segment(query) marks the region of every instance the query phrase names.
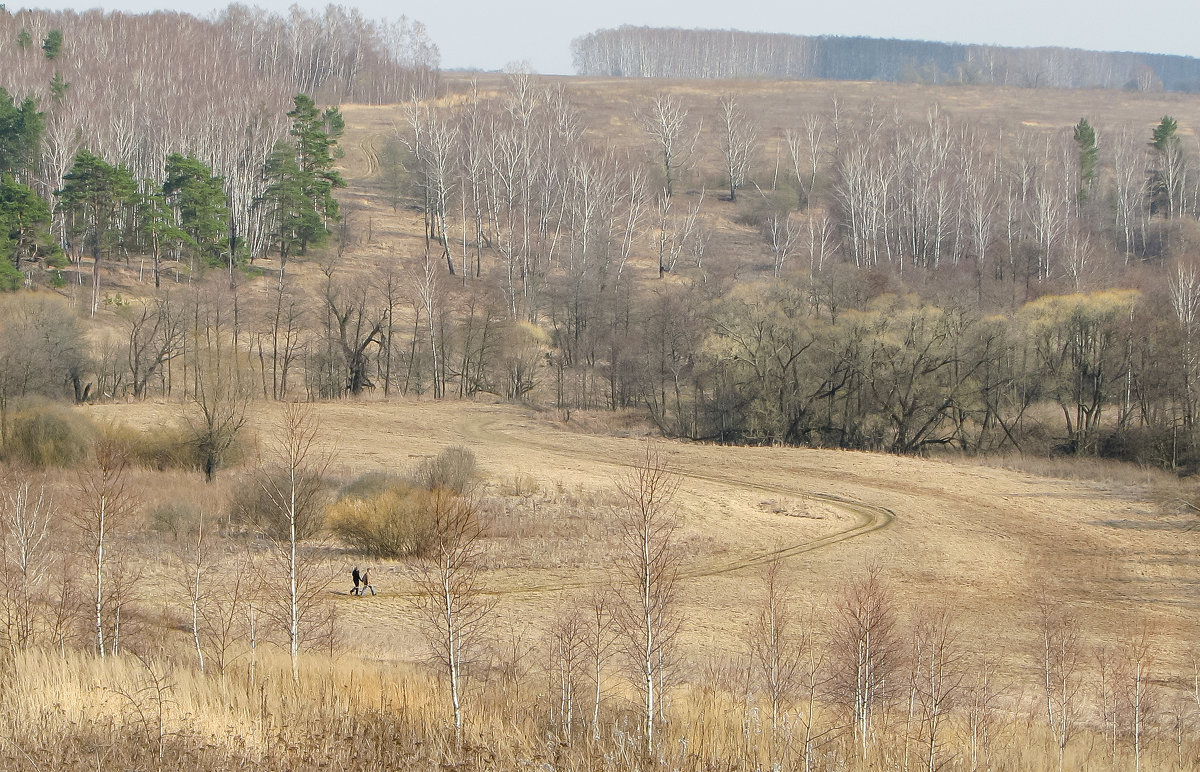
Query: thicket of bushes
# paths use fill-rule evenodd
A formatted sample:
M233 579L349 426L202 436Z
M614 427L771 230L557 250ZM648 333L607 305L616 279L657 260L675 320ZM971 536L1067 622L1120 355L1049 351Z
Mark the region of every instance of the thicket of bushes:
M290 506L290 489L289 470L282 467L273 467L244 478L235 485L231 495L229 519L231 525L247 530L261 532L276 540L287 540L291 526L285 506ZM330 490L323 477L312 470L300 470L295 487L296 535L299 540L311 539L320 534L324 526L325 511L330 499Z
M338 500L328 510L326 522L330 530L356 551L372 557L395 558L425 555L438 541L437 513L439 497L466 494L473 483L476 465L474 454L464 446L453 446L442 451L435 457L422 460L408 479L370 473L357 479L341 489Z
M86 456L96 433L95 427L86 418L64 406L48 403L30 405L10 416L0 449L0 456L5 462L40 469L70 467L82 461Z
M364 498L354 497L344 498L330 507L327 517L328 526L355 551L372 557L393 558L424 555L435 542L437 537L431 504L434 493L399 481L381 493Z
M73 467L85 461L97 436L103 434L132 466L159 471L176 470L202 470L204 459L194 431L185 425L159 424L143 428L114 423L97 426L85 415L61 403L35 401L26 404L9 416L0 446L0 460L10 464L38 469ZM244 457L245 447L236 441L225 454L227 462L236 462Z

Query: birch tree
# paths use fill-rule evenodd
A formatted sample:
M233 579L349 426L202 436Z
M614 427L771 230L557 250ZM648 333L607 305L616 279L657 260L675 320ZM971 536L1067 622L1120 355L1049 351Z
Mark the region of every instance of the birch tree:
M718 101L718 127L720 148L729 185L730 201L736 201L737 190L745 185L759 145L757 125L744 114L734 95L726 95Z
M772 767L779 767L783 761L779 746L781 722L792 707L802 685L804 665L812 644L806 630L798 629L790 600L793 589L782 575L780 562L777 558L769 564L763 576L762 596L756 618L751 622L749 645L753 667L769 701L771 725L769 756ZM809 749L806 740L805 751Z
M623 501L616 514L616 524L621 542L621 552L615 563L625 589L619 621L627 646L635 678L635 686L642 697L642 724L647 758L653 758L655 751L655 727L664 715L664 692L673 663L675 640L681 623L676 600L680 556L675 545L675 533L680 522L672 504L679 482L657 448L649 447L642 458L617 485Z
M843 590L837 605L833 634L833 656L837 691L848 709L854 740L860 756L864 758L875 737L876 720L886 707L891 679L896 671L899 657L894 606L891 593L878 566L872 566L860 577L849 583Z
M93 583L94 631L97 652L103 659L112 647L108 646L105 627L106 605L110 598L109 580L113 565L113 536L128 525L138 508L138 501L128 486L126 476L128 458L120 444L110 437L102 435L94 445L92 462L80 475L76 484L77 502L73 514L73 520L90 554Z
M294 681L299 681L298 655L306 633L304 625L318 596L330 583L333 575L319 569L315 555L303 542L308 499L313 485L323 477L331 461L331 455L319 448L320 423L311 406L298 403L285 403L278 428L267 443L266 456L277 460L275 469L264 467L259 470L258 482L275 510L279 528L267 528L264 534L270 539L281 576L275 577L282 585L281 601L276 608L276 616L285 628Z
M638 115L640 125L653 144L653 154L656 159L655 165L662 173L665 199L673 197L676 181L690 168L703 123L696 121L694 130L688 119L689 112L677 97L669 94L660 94L653 99L649 107Z
M483 574L485 550L483 521L474 503L469 499L457 496L447 489L440 488L432 492L429 513L436 540L429 554L413 565L411 575L418 589L417 604L422 617L425 636L435 658L448 677L456 738L461 743L466 718L463 698L464 682L469 666L475 661L486 638L496 599L484 594Z
M1174 274L1168 277L1171 304L1183 339L1180 365L1184 392L1184 426L1189 433L1195 429L1197 416L1197 381L1200 376L1200 353L1197 349L1197 334L1200 323L1200 273L1195 264L1181 262L1176 266Z
M1044 595L1040 600L1040 666L1044 691L1046 722L1056 746L1059 770L1063 768L1066 747L1077 729L1081 720L1079 704L1082 690L1082 652L1081 631L1077 621L1069 612Z
M35 485L29 480L4 480L6 492L0 498L0 525L3 540L0 545L3 550L3 590L2 605L4 639L11 655L33 642L37 619L37 605L46 587L50 562L51 527L54 513L53 501L43 485Z

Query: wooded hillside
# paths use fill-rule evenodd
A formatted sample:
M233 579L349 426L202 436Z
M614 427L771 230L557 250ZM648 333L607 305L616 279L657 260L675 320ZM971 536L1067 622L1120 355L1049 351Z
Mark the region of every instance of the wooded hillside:
M1194 768L1200 757L1193 532L1200 499L1186 473L1200 469L1200 101L1175 93L753 80L736 82L441 74L418 25L378 25L341 10L278 17L234 7L221 17L2 14L15 73L0 92L0 671L0 768L247 769L613 770ZM161 37L194 33L177 63Z
M228 73L279 97L284 85L351 97L384 75L353 64L349 51L391 50L392 107L323 108L307 95L207 124L212 140L188 139L200 122L115 117L63 135L88 102L57 68L75 56L71 44L12 47L23 66L59 83L48 97L7 100L8 284L50 286L86 304L116 338L108 348L84 348L68 371L8 382L6 402L48 392L87 398L194 397L217 330L232 341L236 377L270 399L412 394L465 398L487 394L556 408L564 421L580 410L643 411L665 435L724 442L806 444L912 453L948 446L969 452L1097 453L1180 469L1193 464L1198 406L1194 311L1200 291L1193 255L1200 204L1194 105L1180 98L1080 91L1027 99L1028 90L741 84L736 94L699 82L572 81L519 75L457 80L442 93L416 25L400 55L381 28L331 9L324 30L300 56L274 74ZM303 14L286 20L234 10L212 23L171 16L134 17L137 23L197 24L220 40L255 40L263 25L303 28ZM12 342L37 334L40 317L18 301L6 315ZM8 362L25 362L36 345L13 343ZM131 114L165 107L149 97L128 106ZM199 284L216 267L225 277Z
M0 10L0 85L18 101L33 99L44 125L31 165L16 175L54 208L78 149L86 148L114 166L125 167L134 179L160 182L170 153L195 156L224 181L238 236L253 250L263 249L264 224L252 204L263 193L262 166L276 141L285 138L293 94L303 93L328 102L394 102L435 94L438 82L438 52L421 25L403 17L391 23L365 19L358 12L331 5L322 14L295 8L286 16L234 4L209 20L171 11L142 14ZM59 221L54 238L68 248L70 239Z

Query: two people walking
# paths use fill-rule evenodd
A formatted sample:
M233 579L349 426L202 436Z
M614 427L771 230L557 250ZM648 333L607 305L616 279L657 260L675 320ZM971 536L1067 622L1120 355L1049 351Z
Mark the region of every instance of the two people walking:
M350 594L361 596L369 589L373 597L376 593L375 589L370 581L370 568L360 573L358 566L355 566L352 571L353 587Z

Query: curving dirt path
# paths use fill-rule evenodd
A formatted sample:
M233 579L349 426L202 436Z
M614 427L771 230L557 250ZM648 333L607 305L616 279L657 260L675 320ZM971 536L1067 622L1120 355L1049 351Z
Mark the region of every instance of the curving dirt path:
M831 533L731 559L710 558L699 564L694 564L681 571L680 579L694 579L726 575L766 565L773 561L813 552L887 528L895 518L893 510L843 496L754 481L734 474L703 473L676 462L672 472L682 480L723 486L737 491L784 496L803 501L818 502L848 515L852 521ZM457 423L457 430L474 446L504 446L516 449L536 448L553 456L559 456L564 464L578 464L581 459L611 467L614 475L630 466L625 460L615 460L610 453L596 452L598 438L583 437L565 432L551 432L543 428L536 432L526 432L520 439L499 426L500 420L497 416L472 413ZM601 581L593 579L534 584L496 589L493 594L507 595L580 589L597 585ZM671 445L672 450L687 446ZM572 443L563 448L562 441ZM628 439L621 444L632 445Z
M362 153L365 164L365 169L362 175L368 178L372 178L378 174L380 170L380 164L378 152L375 146L375 135L368 135L359 139L357 144L359 149Z
M1082 618L1091 645L1116 645L1139 623L1153 627L1165 650L1188 646L1200 628L1200 545L1184 524L1164 519L1146 484L1072 481L954 462L818 449L724 447L667 442L659 445L682 479L677 503L684 516L680 534L684 559L680 602L688 615L688 639L695 652L725 651L740 637L760 593L755 568L781 556L802 605L829 606L847 582L871 564L882 567L903 612L911 616L932 608L953 608L966 642L1020 669L1036 644L1042 594ZM483 474L501 488L518 478L531 478L543 493L581 502L560 521L538 520L534 512L513 519L491 553L487 584L505 598L497 611L506 629L534 630L569 607L574 592L606 583L614 533L603 521L614 481L644 450L642 438L612 436L618 424L589 435L512 405L414 400L327 403L318 407L328 444L338 451L339 471L349 477L376 470L400 470L449 446L463 444L473 449ZM381 562L374 577L380 598L338 600L359 645L387 659L420 651L409 579L401 563ZM147 403L88 406L98 420L118 419L142 426L179 420L179 405ZM261 405L253 420L260 433L272 430L277 406Z

